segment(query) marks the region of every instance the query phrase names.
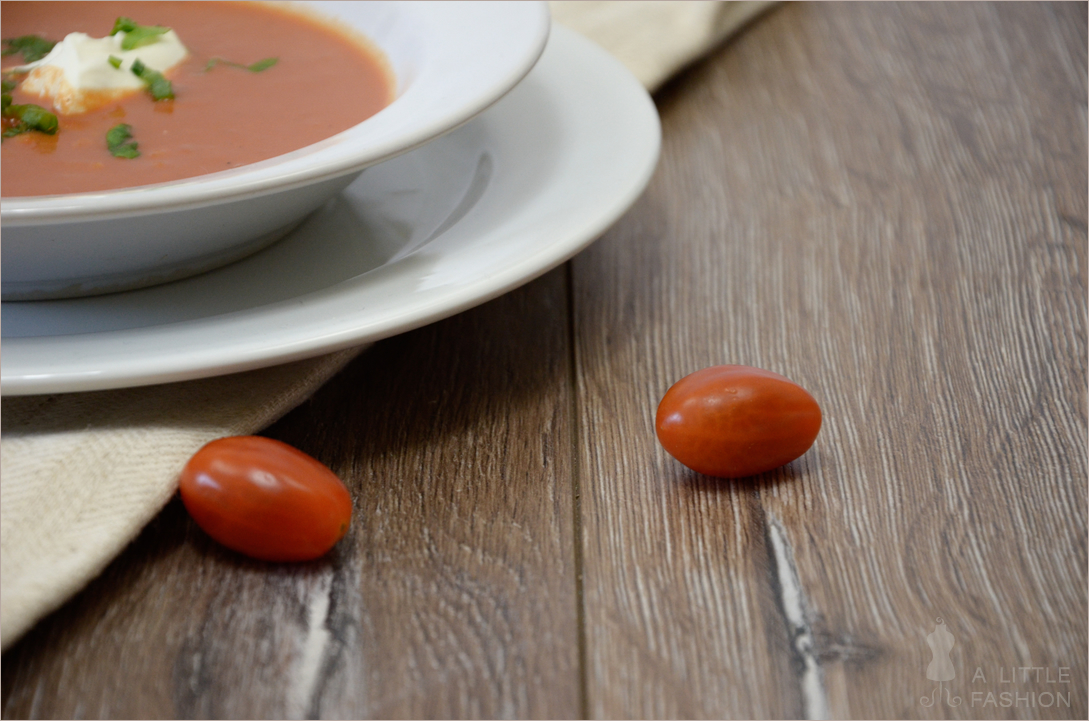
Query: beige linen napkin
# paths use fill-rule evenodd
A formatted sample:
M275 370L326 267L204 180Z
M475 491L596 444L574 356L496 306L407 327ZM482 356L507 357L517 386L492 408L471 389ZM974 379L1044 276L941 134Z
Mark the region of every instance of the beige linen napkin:
M178 472L190 455L206 442L222 436L256 433L307 398L362 350L357 348L313 359L230 376L142 388L72 394L3 398L0 413L0 639L5 650L40 618L63 603L102 570L158 512L176 490ZM654 89L675 72L709 50L767 6L768 2L551 2L555 20L592 38L624 62L649 89Z

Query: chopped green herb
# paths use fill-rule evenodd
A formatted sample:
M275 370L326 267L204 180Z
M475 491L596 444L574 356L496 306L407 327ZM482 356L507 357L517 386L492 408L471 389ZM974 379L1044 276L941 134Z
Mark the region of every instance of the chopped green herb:
M2 89L2 116L5 120L2 137L7 138L31 131L36 131L51 135L56 133L58 126L57 117L40 106L32 104L14 104L11 93L15 88L16 82L4 79Z
M121 67L122 60L116 56L110 55L108 58L108 63L117 70Z
M13 97L11 94L17 85L14 81L6 79L2 81L2 95L0 95L0 99L2 99L2 113L3 117L9 117L8 109L12 105Z
M2 94L2 113L4 118L8 120L7 127L1 135L5 138L12 137L27 132L36 131L51 135L56 133L58 128L58 120L55 114L51 113L40 106L32 104L13 104L11 94L6 93Z
M278 57L265 58L250 65L246 65L228 60L218 57L212 57L205 66L205 72L209 71L218 64L222 64L238 68L245 69L251 72L261 72L275 65L278 61Z
M126 33L121 44L123 50L130 50L148 45L158 41L159 36L168 32L171 28L160 26L141 26L130 18L124 17L117 17L114 27L110 34L115 35L120 32Z
M115 24L110 34L112 36L120 32L130 32L138 27L137 23L128 17L121 16L115 19Z
M14 115L34 130L48 134L54 134L58 127L58 120L55 114L49 112L40 106L33 104L9 105L9 112L14 111Z
M15 38L2 40L6 47L0 54L6 56L21 52L25 63L29 63L37 61L46 55L52 50L56 43L34 35L28 35Z
M138 145L136 141L132 140L132 129L130 125L122 123L114 126L107 132L106 137L107 146L111 154L115 157L129 159L133 159L139 157Z
M127 33L121 44L122 50L130 50L149 45L158 41L160 35L164 34L170 30L170 28L159 26L141 26Z
M167 99L172 99L175 97L172 89L172 84L159 72L147 67L141 60L136 59L131 67L131 71L145 82L152 97L156 101Z
M8 106L9 111L13 108L18 108L15 112L17 118L26 123L29 129L50 135L57 132L57 116L40 106L30 105L23 106Z
M260 72L273 66L278 62L278 58L275 57L265 58L246 67L251 72Z

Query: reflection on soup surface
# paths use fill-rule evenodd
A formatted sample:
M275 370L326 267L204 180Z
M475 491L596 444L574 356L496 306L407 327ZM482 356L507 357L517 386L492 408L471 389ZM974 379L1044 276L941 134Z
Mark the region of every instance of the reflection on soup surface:
M384 59L360 37L282 6L227 2L3 2L0 8L4 48L5 110L0 195L11 197L89 192L166 182L229 169L291 152L342 132L381 110L392 100L393 82ZM87 90L76 103L42 91L42 87L64 83L61 69L46 67L10 72L37 57L48 66L62 56L99 64L86 76L138 78L137 90ZM184 46L185 58L158 74L153 61L139 62L141 53L150 58L176 36ZM14 111L32 105L56 116L56 130L52 134L29 128ZM118 49L95 57L84 49L118 29L123 28L113 41ZM70 33L86 33L78 52L67 39ZM66 41L56 52L48 51L52 43Z

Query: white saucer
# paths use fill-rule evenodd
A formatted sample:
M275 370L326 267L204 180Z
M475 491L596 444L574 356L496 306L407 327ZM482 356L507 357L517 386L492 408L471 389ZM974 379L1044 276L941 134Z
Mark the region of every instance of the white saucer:
M163 383L229 373L286 362L388 337L444 318L495 297L546 272L581 250L619 218L645 188L657 162L661 132L655 107L644 89L618 61L579 35L556 26L541 59L525 80L492 108L454 132L408 154L369 169L345 191L281 242L241 262L186 280L133 292L70 300L2 303L0 387L5 395L82 391Z

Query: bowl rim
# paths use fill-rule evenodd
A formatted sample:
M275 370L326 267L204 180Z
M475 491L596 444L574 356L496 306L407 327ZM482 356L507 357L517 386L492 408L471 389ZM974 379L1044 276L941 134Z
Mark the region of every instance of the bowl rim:
M527 75L543 53L551 27L550 13L545 0L496 2L473 0L400 3L393 0L374 0L366 2L316 2L298 3L303 14L318 13L343 23L345 10L384 5L412 24L416 33L441 33L455 43L436 49L433 44L407 87L400 88L401 78L396 78L398 96L379 112L343 132L286 154L231 169L157 184L86 193L0 198L0 222L13 227L112 219L224 204L286 191L357 172L418 147L462 125L499 100ZM480 49L497 40L496 26L502 22L503 32L497 34L515 53L508 65L475 63L489 72L472 78L471 91L459 103L422 117L415 115L421 107L428 110L428 94L439 92L456 76L468 75L456 61L482 56ZM386 52L379 42L369 37L372 45Z

